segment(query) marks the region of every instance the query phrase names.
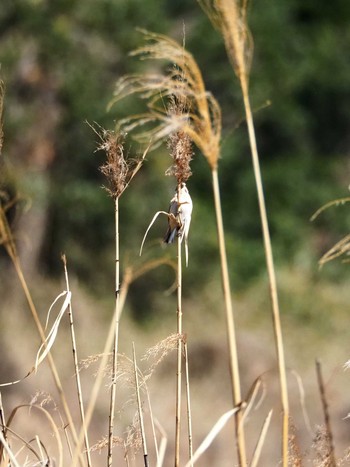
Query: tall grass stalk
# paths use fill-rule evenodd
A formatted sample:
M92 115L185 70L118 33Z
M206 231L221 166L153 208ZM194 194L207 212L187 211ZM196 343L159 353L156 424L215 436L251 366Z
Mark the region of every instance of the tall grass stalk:
M70 300L68 308L68 312L70 324L71 338L74 364L78 398L79 409L81 418L82 426L84 433L84 439L87 462L88 467L91 467L91 458L88 434L85 422L85 415L83 399L79 368L78 361L78 355L75 332L74 326L73 313L72 305ZM64 271L66 284L66 289L68 293L70 290L66 256L64 254L62 257L64 267Z
M0 391L0 421L1 427L0 429L2 433L4 440L8 443L6 431L7 430L6 425L6 420L4 412L4 410L2 402L2 395ZM0 464L1 466L3 460L5 466L6 460L3 443L2 445L0 442ZM12 467L9 459L8 463L8 467Z
M282 330L278 297L276 276L270 235L261 173L252 114L248 92L248 86L246 81L244 81L242 87L251 149L254 172L256 183L263 235L266 261L270 287L269 286L272 309L275 341L279 373L279 377L283 415L282 442L282 454L283 466L287 467L288 463L289 420L289 404L286 371L284 350Z
M108 445L108 460L107 465L112 467L113 432L114 426L115 403L116 395L117 364L119 341L119 329L120 307L120 266L119 243L119 198L116 196L115 203L115 327L112 363L112 377L110 399L109 424Z
M231 382L233 394L233 403L238 406L242 402L241 392L239 368L235 327L233 313L231 293L229 278L224 232L219 185L218 172L216 167L212 167L212 184L215 208L218 239L220 254L222 282L225 304L227 331L229 347ZM243 427L241 428L242 412L238 411L235 416L236 422L236 435L238 446L238 453L240 464L242 466L247 465L245 442Z
M193 461L192 463L193 453L193 443L192 426L192 422L191 401L190 394L189 371L189 366L188 349L187 340L184 340L184 348L185 364L186 386L187 411L188 432L189 454L190 467L193 467Z
M283 415L282 444L282 456L283 466L287 467L288 461L289 402L288 398L284 351L275 271L272 250L262 179L253 120L249 96L249 75L253 51L252 39L247 24L247 0L198 0L212 21L215 27L219 29L223 37L230 62L240 84L242 93L246 117L252 160L255 179L261 220L265 254L270 287L270 291L277 359L278 360L281 400Z
M177 380L176 389L176 408L175 431L175 467L179 467L180 463L180 445L181 423L181 401L182 379L182 357L183 353L182 338L182 266L181 241L180 235L177 238L177 311L177 331L178 335L177 350L177 371L176 376ZM180 200L180 188L178 185L178 200Z

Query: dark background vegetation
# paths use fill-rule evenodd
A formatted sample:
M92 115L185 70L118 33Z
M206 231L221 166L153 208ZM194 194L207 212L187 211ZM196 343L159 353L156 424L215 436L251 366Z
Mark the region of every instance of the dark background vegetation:
M102 0L98 1L35 1L3 0L0 14L0 51L1 73L6 85L2 189L21 194L23 198L14 217L16 223L28 200L40 210L41 225L36 224L41 240L31 260L42 271L52 276L61 271L60 254L64 250L70 259L71 270L98 293L107 289L113 264L108 265L113 246L113 220L111 202L99 187L103 182L97 168L104 155L95 152L97 138L85 121L111 128L119 118L142 108L137 100L128 100L106 112L116 79L128 72L153 68L151 63L139 63L127 53L140 44L143 39L136 26L168 34L181 41L185 24L187 46L202 68L207 87L217 98L222 106L224 127L221 164L222 193L230 256L236 257L232 270L234 289L245 287L264 270L264 261L256 196L239 88L232 74L220 36L212 27L196 2ZM350 65L348 57L350 7L348 2L340 0L331 3L289 0L278 2L256 2L250 10L250 24L254 39L255 49L251 80L251 90L275 255L278 264L295 262L302 256L314 270L318 258L350 225L346 210L327 212L314 226L308 221L312 213L326 201L346 195L349 181ZM135 254L149 220L157 210L166 209L174 183L162 175L170 162L165 147L150 155L131 192L123 201L122 225L124 244ZM213 271L210 259L216 255L215 236L209 171L200 154L193 161L194 175L189 184L195 203L194 221L191 233L191 267L196 278L192 287L203 287ZM142 149L132 140L126 144L131 153L139 153ZM158 225L160 238L165 225Z

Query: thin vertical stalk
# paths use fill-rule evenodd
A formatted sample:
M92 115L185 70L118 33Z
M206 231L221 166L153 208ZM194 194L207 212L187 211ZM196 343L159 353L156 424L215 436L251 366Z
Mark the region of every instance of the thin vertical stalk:
M7 431L6 425L6 421L2 401L2 396L0 391L0 417L1 431L3 435L4 439L4 440L8 442L7 437L6 431ZM0 465L2 464L2 460L4 460L4 465L6 464L6 460L5 453L3 447L3 446L0 442ZM11 462L9 458L8 463L7 462L8 467L11 467Z
M212 180L217 226L218 238L221 262L222 285L223 289L225 304L229 352L231 380L233 403L236 408L241 404L241 391L236 338L232 304L226 250L222 214L218 175L217 168L212 168ZM235 423L237 451L240 465L243 467L247 466L244 429L239 427L242 416L241 411L237 411L235 415Z
M77 349L75 333L73 317L73 311L71 301L69 301L68 312L70 325L73 356L75 371L77 389L79 409L80 411L82 426L83 431L84 429L84 440L88 467L91 467L91 458L90 449L87 430L85 422L85 416L80 375L78 360L78 356ZM64 266L64 270L67 292L71 291L70 290L69 281L67 267L66 256L63 254L62 258Z
M116 395L116 386L118 358L119 336L119 322L120 314L119 310L120 306L120 264L119 241L119 199L116 195L115 202L115 251L116 255L115 260L115 325L114 340L112 370L112 375L110 399L109 425L108 446L108 450L107 463L108 467L112 467L113 434L114 428L115 403Z
M189 370L188 349L187 342L185 339L184 343L185 365L186 385L187 407L188 434L189 450L189 458L191 467L194 465L192 461L193 455L193 446L192 423L192 419L191 406L190 393L189 374Z
M181 420L181 399L182 377L182 267L181 244L181 239L178 235L177 240L177 256L178 260L177 269L177 331L178 335L177 352L177 373L176 396L176 409L175 432L175 467L179 467L180 463L180 442ZM179 197L179 186L178 189L178 201Z
M249 97L247 80L242 79L241 84L247 123L254 172L256 184L260 214L268 275L274 327L275 343L278 362L281 396L281 401L283 413L282 448L282 455L283 467L287 467L288 463L289 406L287 384L285 361L282 332L278 299L276 279L271 242L268 223L263 186L256 140L254 125Z
M143 451L144 455L144 466L147 467L149 466L148 459L148 455L146 439L145 432L143 415L142 408L140 393L140 388L138 374L138 370L136 362L136 357L135 346L134 342L132 343L133 355L134 372L135 382L135 386L137 398L137 403L139 419L141 435Z
M331 427L329 412L325 389L322 374L322 370L320 361L316 359L316 367L317 377L320 393L323 411L327 436L329 456L329 463L330 467L336 467L337 464L335 455L333 439L333 435Z

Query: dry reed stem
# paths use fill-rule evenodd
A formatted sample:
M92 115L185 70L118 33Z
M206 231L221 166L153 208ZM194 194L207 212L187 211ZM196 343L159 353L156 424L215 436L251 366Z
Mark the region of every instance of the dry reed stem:
M26 299L35 324L42 342L45 345L46 338L44 330L40 321L39 316L34 303L22 270L20 260L18 256L15 243L2 206L0 204L0 234L6 250L13 263L17 276L19 280ZM68 423L66 423L72 434L76 447L78 444L78 438L74 423L58 372L51 353L49 352L47 357L56 388L59 394ZM80 451L78 454L79 461L83 467L84 464Z
M184 343L185 368L186 382L186 388L187 410L188 433L189 453L190 467L193 467L193 461L192 463L193 453L193 445L192 424L192 420L191 403L190 394L189 371L189 365L188 350L187 341L185 338Z
M288 392L284 351L282 330L279 307L277 285L270 234L261 173L256 141L255 132L248 91L247 82L242 87L243 96L247 120L248 130L251 149L253 166L256 184L262 228L265 253L269 282L270 297L271 301L274 329L275 341L279 372L279 377L283 415L282 442L282 457L283 467L287 467L288 463L289 415L289 407Z
M73 357L77 389L78 401L82 425L84 432L84 440L88 467L91 467L91 459L89 442L88 435L85 423L85 415L80 376L76 339L74 325L72 304L70 299L69 303L68 310L70 326ZM70 290L66 256L62 255L66 285L67 292L71 291Z
M316 359L316 366L317 378L321 399L324 417L327 436L328 452L328 461L330 467L336 467L337 464L335 455L333 439L333 432L332 432L330 419L327 400L325 388L322 375L322 370L320 361Z
M2 402L2 395L0 390L0 417L1 431L3 435L3 437L10 447L10 446L7 439L6 432L6 422L3 405ZM5 464L6 464L6 460L5 455L3 448L3 446L0 442L0 466L2 462L3 459ZM8 467L11 467L10 462L8 462Z
M115 400L116 396L116 380L117 372L119 340L120 304L120 265L119 242L119 197L115 197L115 202L115 316L115 330L113 350L113 356L112 381L110 397L109 427L108 446L108 452L107 456L108 460L107 465L112 466L113 433L114 429Z
M212 182L216 216L217 229L219 246L221 263L221 267L222 283L225 303L227 331L229 348L230 368L233 403L234 406L239 406L242 400L241 393L240 379L235 328L230 285L227 260L222 214L218 176L218 172L215 168L212 172ZM243 466L247 465L244 430L241 424L242 415L241 411L237 411L235 415L236 425L235 423L237 448L240 465Z
M229 59L240 83L245 109L253 167L257 190L259 207L262 227L266 260L269 279L277 358L278 362L282 407L283 411L282 454L283 467L287 467L288 461L288 440L289 406L284 352L276 281L272 249L265 203L263 186L252 113L249 96L249 74L251 63L253 46L247 23L247 2L236 0L199 0L201 4L213 22L220 30L224 40Z
M140 392L140 388L138 374L138 370L136 360L135 343L134 345L134 341L132 344L134 369L135 385L137 400L138 415L139 419L140 428L142 443L143 452L144 460L144 467L148 467L149 464L148 459L147 443L146 440L144 423L142 406L141 401Z
M175 467L179 467L180 463L180 443L181 421L181 399L182 377L182 266L181 243L181 239L178 235L177 240L177 257L178 261L177 268L177 333L179 337L177 343L177 371L176 375L177 379L176 388L176 401L175 436ZM179 194L180 186L178 186L178 200L179 198Z

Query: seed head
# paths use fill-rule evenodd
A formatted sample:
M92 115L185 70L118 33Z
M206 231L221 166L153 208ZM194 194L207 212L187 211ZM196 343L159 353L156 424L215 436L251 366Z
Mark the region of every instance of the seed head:
M168 138L168 146L170 154L173 159L173 165L167 170L166 174L175 176L177 180L178 184L180 184L187 181L192 174L190 166L190 163L193 157L192 142L187 133L181 129L178 131L170 134ZM169 115L186 116L187 113L185 100L183 96L179 98L174 96L171 100L168 109Z

